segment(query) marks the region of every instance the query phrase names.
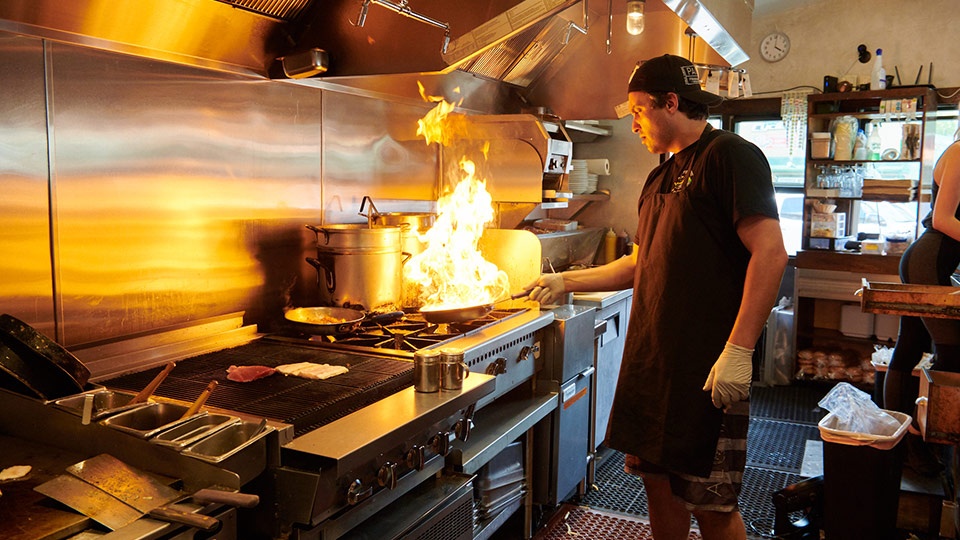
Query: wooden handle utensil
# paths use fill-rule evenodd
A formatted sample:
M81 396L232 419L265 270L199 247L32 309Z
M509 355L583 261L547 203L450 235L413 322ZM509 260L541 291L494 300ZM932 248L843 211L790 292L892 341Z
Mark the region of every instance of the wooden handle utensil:
M132 399L127 404L134 404L146 402L156 389L170 373L175 366L175 362L171 362L166 365L162 371L158 373L152 381Z
M217 380L212 380L205 389L195 401L187 410L181 418L182 419L189 417L195 414L199 411L218 384Z

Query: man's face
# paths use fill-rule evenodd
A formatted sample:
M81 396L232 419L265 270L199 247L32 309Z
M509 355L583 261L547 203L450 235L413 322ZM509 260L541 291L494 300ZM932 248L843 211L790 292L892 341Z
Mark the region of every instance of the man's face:
M629 93L628 97L632 119L632 131L638 134L642 142L651 153L657 154L668 152L666 146L669 142L668 119L667 109L663 107L656 107L655 103L650 94L638 91Z

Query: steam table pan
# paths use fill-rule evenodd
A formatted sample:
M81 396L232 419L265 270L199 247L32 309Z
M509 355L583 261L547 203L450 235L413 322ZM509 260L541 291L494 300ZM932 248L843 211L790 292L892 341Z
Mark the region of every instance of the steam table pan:
M59 399L54 402L54 406L82 418L86 400L91 396L92 404L90 419L96 421L108 416L147 405L145 403L129 404L135 395L130 393L103 389L90 392L86 392Z
M190 456L213 463L220 463L248 447L255 446L255 453L265 453L266 444L264 438L269 432L273 431L274 427L266 426L264 422L257 422L241 421L230 425L204 438L182 450L182 454Z
M184 405L169 403L148 403L146 406L126 411L100 421L104 425L126 432L144 439L148 439L166 430L183 423L197 415L182 418L189 408ZM202 411L199 415L206 415Z
M208 413L191 417L187 420L175 426L161 432L150 439L151 443L178 448L183 448L197 442L210 435L233 424L241 422L238 417L228 415Z

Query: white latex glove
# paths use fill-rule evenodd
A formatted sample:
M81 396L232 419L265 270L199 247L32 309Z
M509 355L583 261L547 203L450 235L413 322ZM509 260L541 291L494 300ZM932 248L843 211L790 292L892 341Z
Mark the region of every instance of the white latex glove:
M548 274L543 274L535 281L529 284L525 289L530 289L529 299L536 301L542 304L555 304L566 292L564 282L560 273L550 273Z
M727 342L722 352L713 366L703 387L704 391L711 392L712 403L718 408L725 408L738 401L746 399L749 395L752 378L753 365L752 360L753 350Z

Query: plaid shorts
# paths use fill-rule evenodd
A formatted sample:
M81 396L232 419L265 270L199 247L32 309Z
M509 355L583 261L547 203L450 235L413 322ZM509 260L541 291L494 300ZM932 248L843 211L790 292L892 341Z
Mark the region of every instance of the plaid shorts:
M625 456L624 472L638 476L656 474L668 477L673 494L682 500L689 511L702 510L706 511L731 512L739 510L738 498L741 488L747 453L747 434L749 426L749 401L742 401L733 405L724 413L720 436L718 441L711 473L709 477L699 477L672 471L651 463L645 462L640 458L629 454Z

